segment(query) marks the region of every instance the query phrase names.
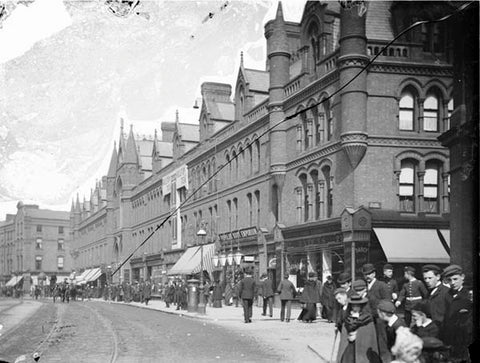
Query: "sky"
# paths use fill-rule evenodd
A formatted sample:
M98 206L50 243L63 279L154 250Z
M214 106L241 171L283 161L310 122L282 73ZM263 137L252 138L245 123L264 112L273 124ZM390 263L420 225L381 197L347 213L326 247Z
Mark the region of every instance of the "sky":
M240 51L244 51L244 63L247 68L265 69L265 52L264 23L274 17L278 0L248 1L165 1L161 0L141 1L135 13L127 17L118 17L111 13L102 0L35 0L27 5L17 0L6 0L9 15L0 25L0 221L9 213L15 214L17 201L39 204L41 208L68 210L77 193L88 200L97 179L106 174L114 142L119 137L120 117L124 118L126 125L133 124L134 132L143 135L153 135L155 129L160 130L160 121L174 121L177 108L181 122L198 123L198 111L192 107L196 99L200 100L200 86L202 82L211 81L234 84L239 67ZM282 2L286 20L300 21L305 1L289 0Z

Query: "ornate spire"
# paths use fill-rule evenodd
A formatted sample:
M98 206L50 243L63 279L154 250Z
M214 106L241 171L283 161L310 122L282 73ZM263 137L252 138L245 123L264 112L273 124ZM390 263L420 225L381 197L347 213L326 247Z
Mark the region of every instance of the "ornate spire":
M80 203L79 193L78 192L76 196L76 200L75 211L77 212L81 212Z
M278 21L284 22L283 10L282 3L281 1L278 2L278 6L277 8L275 20Z
M243 67L244 67L244 62L243 51L241 51L240 54L240 66Z
M107 175L108 178L115 178L117 169L118 161L118 155L116 149L116 144L114 141L114 146L111 158Z
M127 141L125 149L124 160L123 158L123 163L131 163L138 164L139 158L138 160L138 156L136 144L133 132L133 125L130 125L130 130Z
M175 121L178 125L179 121L179 112L177 108L176 113L176 117Z

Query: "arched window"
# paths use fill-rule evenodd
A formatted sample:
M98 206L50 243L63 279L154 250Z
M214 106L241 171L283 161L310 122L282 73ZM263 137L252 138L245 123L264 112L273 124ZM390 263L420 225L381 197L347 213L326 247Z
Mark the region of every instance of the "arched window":
M439 213L439 167L438 163L434 162L427 162L426 166L424 178L424 189L423 193L424 197L424 206L425 212L430 213Z
M402 94L399 105L399 130L405 130L412 131L414 128L414 97L412 93L408 92Z
M251 193L248 193L247 195L248 213L248 225L249 227L253 226L253 206L252 202L253 202Z
M329 166L324 166L321 171L322 171L324 180L325 182L325 214L326 218L330 218L332 216L333 208L333 194L331 178L331 170Z
M258 139L255 142L255 146L256 160L256 165L255 172L259 172L260 170L261 156L260 143Z
M238 100L237 115L237 119L239 120L243 120L243 116L245 113L245 92L243 86L241 86L238 91Z
M454 109L454 104L453 99L450 99L447 106L447 118L445 124L445 131L449 130L451 126L451 114L453 113Z
M308 40L310 44L314 70L316 69L316 65L318 61L320 58L320 47L319 30L318 26L316 22L313 22L309 25L307 33L308 35Z
M439 116L438 118L439 112L438 105L439 103L437 97L434 95L428 95L424 102L424 113L423 117L424 121L424 131L434 131L434 132L438 131L438 122Z
M401 164L401 169L399 179L399 193L400 211L407 212L415 212L415 195L416 191L415 182L415 165L413 161L409 160L404 160Z
M305 150L309 149L310 146L309 141L309 130L307 117L305 111L303 111L300 116L301 118L302 125L303 131L303 138L304 146L303 150Z
M300 207L303 213L302 218L303 216L303 222L304 222L308 221L309 217L309 196L307 190L307 174L303 174L299 176L299 177L301 184L301 193L298 194L302 196L302 199L298 201L301 202Z
M249 171L249 175L252 175L253 173L253 155L252 150L252 146L251 142L248 146L248 154L249 164L248 168Z
M237 180L238 176L238 160L237 155L235 151L233 151L232 154L232 159L231 163L233 164L233 176L234 180Z

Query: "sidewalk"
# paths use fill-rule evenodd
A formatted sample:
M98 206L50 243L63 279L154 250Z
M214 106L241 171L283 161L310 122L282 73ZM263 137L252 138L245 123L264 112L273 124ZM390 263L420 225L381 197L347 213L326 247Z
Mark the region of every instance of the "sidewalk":
M189 312L185 310L176 310L175 306L166 309L164 301L154 300L147 305L132 301L129 305L142 308L155 310L188 318L201 320L231 329L256 338L268 349L273 349L284 357L286 362L295 362L299 361L328 363L330 359L334 338L334 325L321 319L309 324L295 320L301 311L292 308L292 319L290 323L280 322L280 308L273 308L273 318L261 315L263 309L254 305L253 310L252 324L243 323L243 307L225 306L219 308L207 307L205 315ZM107 302L102 299L93 299L104 303L125 304L124 302ZM333 362L336 360L334 353ZM338 336L336 346L338 348Z

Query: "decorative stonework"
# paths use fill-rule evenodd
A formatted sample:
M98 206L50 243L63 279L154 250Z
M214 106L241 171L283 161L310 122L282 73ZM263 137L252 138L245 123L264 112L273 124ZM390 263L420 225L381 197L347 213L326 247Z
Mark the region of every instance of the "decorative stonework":
M288 163L287 167L289 170L309 163L314 161L318 161L319 159L332 154L338 151L341 146L339 141L335 143L326 145L310 153Z
M368 136L368 146L399 146L425 148L436 148L444 150L446 148L442 146L440 142L435 139L421 138L398 137L386 136Z
M368 134L361 132L349 132L341 135L341 142L342 148L345 152L351 164L352 168L357 168L356 167L362 159L367 149L368 145Z
M365 67L369 61L369 57L361 54L356 54L352 55L344 56L338 58L337 65L339 69L350 67Z
M453 74L453 70L451 66L436 67L432 65L418 65L418 66L407 64L377 63L370 64L368 71L372 72L396 74L422 75L429 76L451 77Z

